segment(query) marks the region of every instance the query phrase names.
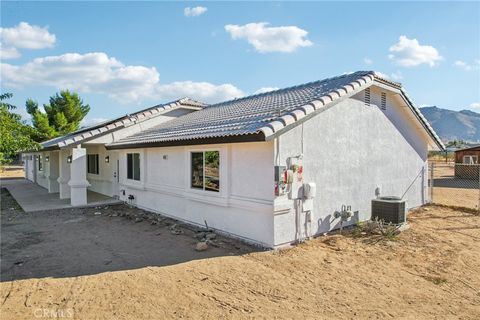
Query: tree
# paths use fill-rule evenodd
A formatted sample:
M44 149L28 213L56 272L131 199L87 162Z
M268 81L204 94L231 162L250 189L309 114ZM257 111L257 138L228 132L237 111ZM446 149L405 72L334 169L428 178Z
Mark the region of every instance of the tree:
M26 107L27 111L32 117L32 121L33 125L38 131L41 136L42 140L50 139L76 131L78 128L80 123L90 110L90 106L84 103L77 93L66 90L57 93L49 99L49 104L44 104L43 107L45 112L40 111L37 102L31 99L26 100Z
M39 145L31 138L35 136L35 129L28 125L22 120L20 115L12 112L17 107L5 101L13 96L11 93L0 94L0 164L5 164L11 161L12 158L17 154L22 151L38 150Z

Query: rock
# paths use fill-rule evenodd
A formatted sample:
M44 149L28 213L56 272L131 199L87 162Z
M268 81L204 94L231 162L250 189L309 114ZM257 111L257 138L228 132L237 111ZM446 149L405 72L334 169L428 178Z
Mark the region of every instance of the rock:
M205 237L205 232L198 232L195 234L195 238L200 239L206 238Z
M111 216L113 217L117 217L118 215L115 213L114 212Z
M152 220L150 224L152 225L156 225L159 223L157 222L158 221Z
M171 230L171 233L175 235L178 235L183 233L183 231L178 229L175 229Z
M208 246L206 242L198 242L196 245L195 250L198 251L204 251L208 249Z
M175 230L177 228L177 224L173 224L168 228L171 230Z
M216 234L214 233L210 233L206 234L205 238L208 240L211 240L216 239Z
M144 220L141 218L137 218L133 221L136 223L142 222Z
M101 215L102 213L97 211L97 212L94 213L94 215Z

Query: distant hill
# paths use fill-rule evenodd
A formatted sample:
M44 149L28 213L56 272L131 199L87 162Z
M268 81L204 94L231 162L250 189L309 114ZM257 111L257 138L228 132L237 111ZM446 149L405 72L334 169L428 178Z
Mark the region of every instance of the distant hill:
M429 107L424 107L419 109L426 118L443 141L460 140L475 142L480 141L480 114L469 110L453 111L454 110L443 109L433 106Z

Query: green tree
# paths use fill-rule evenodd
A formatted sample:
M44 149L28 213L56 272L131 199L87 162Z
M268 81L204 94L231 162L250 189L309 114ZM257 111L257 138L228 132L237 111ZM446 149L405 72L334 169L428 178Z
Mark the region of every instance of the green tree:
M32 121L33 125L38 131L42 139L50 139L76 131L78 128L80 123L90 110L90 106L84 103L77 93L66 90L57 93L49 99L49 104L44 104L43 108L45 112L40 111L37 102L31 99L26 100L26 108L28 113L32 115Z
M22 151L33 150L37 150L40 146L32 139L35 135L35 129L28 125L22 120L20 115L12 112L16 107L5 100L12 98L12 93L0 94L0 164L5 164L10 162L15 155Z

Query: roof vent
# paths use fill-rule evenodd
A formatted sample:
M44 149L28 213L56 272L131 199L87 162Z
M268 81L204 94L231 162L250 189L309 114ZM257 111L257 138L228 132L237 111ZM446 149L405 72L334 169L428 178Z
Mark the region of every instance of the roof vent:
M381 110L384 110L385 112L386 108L386 93L382 92L381 95Z
M371 99L370 92L370 88L366 88L364 91L364 101L366 106L370 106Z

